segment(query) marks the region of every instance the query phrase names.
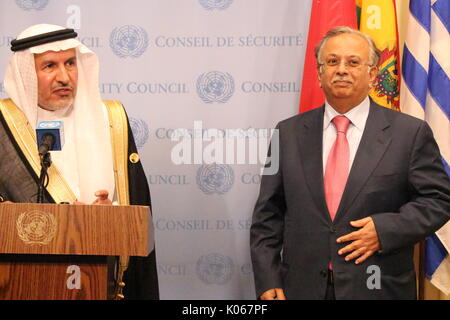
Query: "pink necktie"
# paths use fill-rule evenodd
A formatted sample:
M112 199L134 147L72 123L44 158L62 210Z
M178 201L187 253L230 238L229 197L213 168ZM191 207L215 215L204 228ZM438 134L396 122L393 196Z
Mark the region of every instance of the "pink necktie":
M325 194L327 206L332 220L334 219L347 181L349 169L349 144L346 135L350 122L348 118L344 116L335 116L332 121L337 131L337 136L328 156L325 172L324 180Z

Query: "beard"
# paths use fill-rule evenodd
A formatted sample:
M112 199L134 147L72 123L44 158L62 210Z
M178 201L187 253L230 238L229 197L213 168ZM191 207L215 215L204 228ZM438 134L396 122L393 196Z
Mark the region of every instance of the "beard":
M60 96L56 99L49 98L42 96L38 95L38 106L46 110L51 111L55 111L64 109L70 107L74 102L76 91L71 85L66 85L62 86L60 85L50 89L53 91L58 89L62 89L67 88L71 90L71 92L64 96Z
M71 97L66 99L61 99L60 101L56 102L43 102L39 101L38 104L39 107L46 110L51 111L55 111L64 109L70 107L73 103L75 98Z

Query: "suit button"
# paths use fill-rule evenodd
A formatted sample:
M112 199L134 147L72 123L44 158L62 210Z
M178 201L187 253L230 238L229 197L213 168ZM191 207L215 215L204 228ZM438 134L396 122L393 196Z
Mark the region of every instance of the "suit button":
M336 230L334 226L331 226L330 229L331 232L334 233L336 232Z
M321 276L325 278L328 276L328 272L324 270L321 270L320 273Z

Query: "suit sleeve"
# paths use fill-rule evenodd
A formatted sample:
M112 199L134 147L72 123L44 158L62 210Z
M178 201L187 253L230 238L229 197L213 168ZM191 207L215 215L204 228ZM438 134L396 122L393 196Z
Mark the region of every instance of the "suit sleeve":
M450 216L450 180L444 169L439 150L430 128L424 121L418 130L411 152L408 175L408 182L410 190L411 200L402 206L398 213L381 213L372 216L376 227L381 244L381 253L388 253L405 246L412 245L422 240L436 231L448 221Z
M251 255L255 280L256 293L257 297L266 291L273 288L282 288L281 267L281 254L283 241L284 219L284 215L286 208L281 169L281 165L280 168L276 174L270 175L263 175L261 180L260 193L255 206L252 219L252 225L250 231L250 239ZM269 156L271 151L269 147ZM281 145L280 150L279 154L281 154Z

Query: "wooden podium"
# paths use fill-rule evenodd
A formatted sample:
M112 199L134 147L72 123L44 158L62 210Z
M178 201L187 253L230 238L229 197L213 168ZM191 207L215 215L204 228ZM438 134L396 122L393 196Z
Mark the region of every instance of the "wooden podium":
M154 246L152 221L149 207L140 206L75 205L35 204L1 204L0 209L0 299L23 300L76 300L81 299L94 300L113 299L117 298L121 274L119 260L126 261L129 256L146 256L152 251Z

